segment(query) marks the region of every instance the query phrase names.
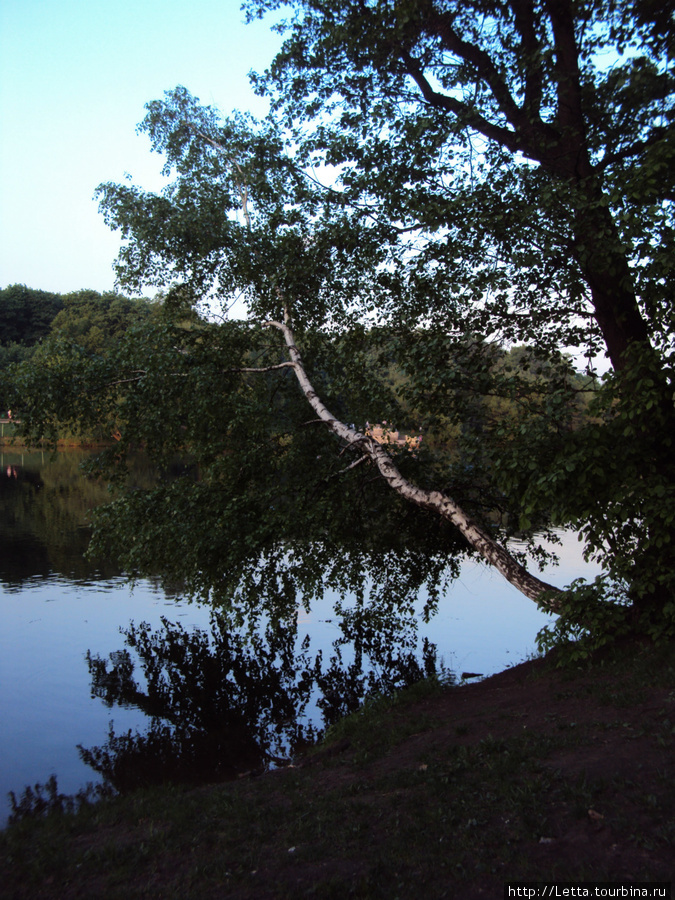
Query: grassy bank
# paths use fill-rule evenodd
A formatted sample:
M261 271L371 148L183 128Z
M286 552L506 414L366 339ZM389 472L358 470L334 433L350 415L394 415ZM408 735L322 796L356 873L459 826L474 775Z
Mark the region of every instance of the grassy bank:
M675 848L675 647L655 648L627 644L595 660L591 667L559 670L550 659L529 662L479 683L449 689L424 682L392 699L381 699L336 726L323 744L291 768L197 790L168 787L105 801L72 815L57 815L12 826L0 835L0 866L4 896L15 898L125 897L209 898L354 897L502 897L505 880L671 880Z

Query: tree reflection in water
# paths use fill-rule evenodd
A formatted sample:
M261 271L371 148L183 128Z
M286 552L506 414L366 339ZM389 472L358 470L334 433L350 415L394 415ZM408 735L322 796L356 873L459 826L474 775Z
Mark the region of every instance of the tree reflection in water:
M154 783L178 782L192 784L228 780L248 771L258 772L289 762L301 749L316 740L322 729L358 707L369 694L391 692L429 676L450 680L450 674L438 663L435 645L425 640L421 656L413 651L415 622L409 619L404 634L389 616L390 628L382 630L382 616L362 609L344 613L328 666L324 667L322 652L310 653L308 637L298 642L297 618L271 624L255 633L233 626L232 617L221 611L213 611L210 634L200 629L188 630L163 618L162 628L154 631L144 623L123 629L126 647L104 658L86 654L92 680L92 694L109 706L134 706L146 713L150 721L147 733L115 734L112 723L107 743L90 749L79 747L81 758L102 776L106 784L121 792ZM306 714L311 705L319 710L322 724L313 724ZM354 660L346 663L347 645ZM142 671L142 678L136 677L137 664Z
M216 544L205 541L207 553L196 555L199 541L170 547L166 554L174 563L149 570L144 575L167 597L191 597L213 605L210 629L189 631L164 619L162 627L134 624L123 630L124 648L103 657L87 654L92 694L110 707L133 706L148 715L144 733L111 730L105 744L80 749L81 758L101 775L106 784L120 791L155 782L195 783L221 780L283 764L343 715L356 709L368 694L395 690L430 674L441 673L433 644L418 648L415 603L420 594L426 596L425 613L430 614L442 590L442 575L455 564L445 553L428 553L429 535L398 531L394 548L382 536L386 530L374 526L385 511L369 502L361 520L352 511L336 542L305 544L285 538L268 547L266 553L251 559L238 556L222 569L228 553L215 527L205 528ZM51 459L43 453L6 452L0 470L2 513L0 520L0 576L5 594L17 593L34 579L57 579L73 587L118 579L123 570L109 557L86 558L91 510L111 499L104 482L81 476L85 453L64 452ZM303 640L298 613L301 604L314 618L328 589L337 600L329 615L337 640L318 649L315 636ZM156 477L146 458L140 456L127 474L132 485L141 488L155 485ZM187 570L199 573L192 591L186 577L185 549L192 547ZM174 500L185 501L187 473ZM167 490L175 486L177 471L171 470ZM125 533L136 534L132 523Z

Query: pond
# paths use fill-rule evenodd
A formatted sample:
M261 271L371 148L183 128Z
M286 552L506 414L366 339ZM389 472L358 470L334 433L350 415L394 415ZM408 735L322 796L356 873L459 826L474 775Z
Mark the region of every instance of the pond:
M89 511L107 498L105 487L80 476L81 452L60 453L55 457L6 449L0 455L0 706L0 823L10 812L4 797L56 774L60 792L72 793L102 776L83 761L79 748L100 748L108 739L111 720L115 735L148 731L148 714L170 717L200 728L209 717L231 733L244 729L248 756L231 765L260 764L285 755L359 701L367 689L397 686L430 670L489 675L521 661L535 651L535 634L550 619L490 569L468 561L428 624L423 621L424 597L420 597L412 618L367 639L335 610L336 596L329 591L307 613L302 607L280 637L261 634L251 650L242 635L225 623L219 632L206 605L188 602L158 579L141 579L132 587L113 562L85 560ZM136 655L120 656L126 640L119 630L133 622L152 626L144 633L147 645L175 657L177 645L182 648L181 690L152 696ZM579 576L594 577L597 569L583 562L576 536L563 533L559 567L547 571L546 578L562 586ZM207 659L211 682L193 668L207 644L190 642L194 627L212 635ZM135 659L134 684L124 664L126 659ZM190 759L204 751L190 738ZM228 693L220 690L228 678Z

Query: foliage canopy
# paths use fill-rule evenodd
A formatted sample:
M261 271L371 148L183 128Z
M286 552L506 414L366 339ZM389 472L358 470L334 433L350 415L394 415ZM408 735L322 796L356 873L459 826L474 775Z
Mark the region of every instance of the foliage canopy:
M425 434L420 453L397 450L397 464L408 481L451 498L497 540L549 523L578 526L633 608L635 627L666 634L674 628L673 479L673 49L672 4L512 0L496 3L429 0L295 0L282 51L254 84L271 99L271 117L261 124L239 113L226 119L179 87L149 105L142 125L172 180L160 195L129 185L104 184L98 189L104 217L126 239L116 267L121 285L134 291L151 284L166 290L164 323L141 328L108 361L91 361L76 374L88 415L119 420L122 438L109 463L141 441L164 464L178 448L192 457L197 475L121 501L101 518L101 531L137 568L158 557L183 561L195 582L219 566L230 595L241 578L289 598L295 585L320 587L325 565L335 574L347 544L360 561L344 579L360 585L366 560L391 595L420 583L435 584L449 552L465 545L433 511L404 503L353 451L364 451L312 419L278 333L289 313L315 389L336 418L363 430L367 421L394 421L400 430ZM185 310L201 303L226 309L236 298L247 305L248 323L185 320ZM251 18L289 5L278 0L248 0ZM592 375L594 360L604 352L612 366L601 387ZM581 382L565 352L587 359L589 379ZM503 347L526 344L528 354L514 367ZM45 405L34 404L37 432Z

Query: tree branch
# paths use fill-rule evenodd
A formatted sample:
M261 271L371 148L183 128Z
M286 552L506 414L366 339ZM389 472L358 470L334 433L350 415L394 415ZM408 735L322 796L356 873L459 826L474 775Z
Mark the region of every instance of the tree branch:
M365 454L359 458L343 469L329 476L329 478L333 478L338 477L348 472L357 467L365 462L371 461L369 456Z
M620 162L645 150L668 137L668 131L665 127L657 126L646 139L636 142L621 150L611 153L607 153L595 168L602 170L613 163Z
M262 367L245 367L228 369L227 372L236 373L263 373L286 368L294 368L294 364L291 362L283 362L283 363Z
M136 374L132 377L127 378L118 380L105 384L104 387L107 388L124 384L133 383L140 381L143 377L147 374L145 370L138 370Z
M452 12L438 12L432 4L428 4L427 21L431 30L440 38L445 48L458 57L473 66L480 79L486 83L502 112L516 129L522 117L522 111L518 106L489 54L479 47L461 38L454 27Z
M236 169L239 174L241 180L235 179L240 198L243 214L247 229L251 230L251 218L248 209L248 187L244 171L238 162L229 155L227 149L217 141L204 133L193 128L194 134L208 143L217 150L225 155L232 167Z
M283 322L270 321L263 323L263 327L277 328L283 335L299 385L311 407L322 421L349 446L357 449L374 463L381 477L402 497L420 507L437 513L457 527L468 543L492 565L513 585L524 594L550 612L556 612L557 604L555 596L544 597L548 593L558 594L558 589L542 581L531 574L504 548L485 532L449 497L439 491L427 491L412 484L401 475L391 458L376 440L347 426L332 415L316 393L307 375L292 332L290 316L286 307Z
M585 131L581 95L581 81L578 58L579 54L574 31L574 14L568 0L547 0L546 5L552 28L556 55L557 105L556 125L563 136L567 131L580 143Z
M539 58L540 45L537 37L535 28L534 5L532 0L511 0L510 4L513 11L517 30L521 36L521 51L526 64L526 68L523 110L530 121L540 120L540 111L543 88L543 73Z
M399 53L407 71L417 84L425 100L435 108L450 112L473 129L505 146L514 153L523 149L516 133L508 129L491 123L468 105L451 96L439 93L433 89L425 75L420 62L411 55L405 48L401 47Z

